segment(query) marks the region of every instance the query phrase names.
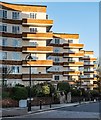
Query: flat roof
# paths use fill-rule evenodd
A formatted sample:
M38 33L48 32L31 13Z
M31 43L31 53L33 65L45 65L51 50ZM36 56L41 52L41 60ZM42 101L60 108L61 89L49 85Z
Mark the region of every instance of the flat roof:
M75 34L73 33L74 34L70 33L52 33L55 34L60 34L64 35L62 34L66 35L70 35L68 34L73 35L80 35L76 33Z
M1 3L8 4L16 5L20 6L18 5L25 6L31 6L44 7L48 7L45 5L35 5L25 4L21 4L17 3L19 4L15 3L11 3L5 2L0 1Z

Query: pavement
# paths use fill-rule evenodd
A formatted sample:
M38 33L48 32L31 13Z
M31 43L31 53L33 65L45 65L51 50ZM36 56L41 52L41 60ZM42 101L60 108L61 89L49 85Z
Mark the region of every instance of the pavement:
M41 110L40 111L40 106L32 106L31 108L31 112L28 112L27 109L29 108L18 108L20 107L16 108L18 107L14 108L2 108L2 117L4 118L9 117L13 117L17 116L15 117L20 116L27 115L35 113L39 113L40 112L54 110L66 107L75 106L81 105L78 103L65 103L63 104L52 104L50 109L50 105L43 105ZM89 101L87 102L83 102L80 104L87 104L85 103L95 102L93 101Z

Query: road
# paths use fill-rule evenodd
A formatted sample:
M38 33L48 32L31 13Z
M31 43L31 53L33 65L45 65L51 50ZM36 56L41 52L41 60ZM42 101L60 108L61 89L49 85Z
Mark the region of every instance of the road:
M91 120L98 120L100 113L99 109L100 109L101 106L99 106L99 103L88 103L90 104L86 103L88 104L82 104L77 106L67 107L62 108L55 110L46 111L38 113L36 113L28 115L20 116L16 118L26 118L26 120L28 119L29 120L29 118L38 118L37 120L41 120L39 118L69 118L71 120L70 118L77 118L77 120L81 119L79 120L81 120L82 117L83 119L84 120L84 118ZM14 118L12 119L14 120Z

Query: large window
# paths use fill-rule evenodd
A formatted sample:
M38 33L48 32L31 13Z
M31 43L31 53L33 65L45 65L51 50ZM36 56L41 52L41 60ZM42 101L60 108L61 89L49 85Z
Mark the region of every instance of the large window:
M19 19L19 12L12 12L12 19L17 19L15 20Z
M2 41L2 46L7 46L7 38L3 38Z
M7 59L7 52L2 52L2 59Z
M19 47L20 45L20 41L15 39L13 39L13 47Z
M7 71L7 66L3 66L2 69L2 73L7 74L8 70Z
M59 62L59 58L57 56L55 59L55 62Z
M33 60L37 60L38 58L36 54L34 53L35 54L31 54L31 55L33 59Z
M0 25L0 31L3 32L7 32L7 25L3 24L4 25Z
M55 67L55 71L59 71L59 67Z
M36 19L37 14L35 13L30 13L30 18Z
M55 80L59 80L59 75L57 75L55 76L54 77Z
M7 18L7 11L5 10L0 10L0 18L8 19Z
M12 33L15 33L16 34L20 32L20 27L18 26L12 26Z
M31 67L31 73L33 74L37 74L38 72L37 68L38 69L37 67Z
M68 40L68 43L73 43L73 40Z
M19 73L19 66L12 66L12 73Z
M60 43L60 39L56 38L55 40L55 44L59 44Z
M37 32L37 28L30 28L30 32Z
M54 48L54 52L57 53L60 51L60 48Z
M7 16L7 11L5 10L3 10L3 18L5 18L6 20Z
M21 56L20 57L20 53L14 52L12 54L12 59L15 60L20 60Z
M38 46L38 43L36 42L29 42L29 46Z

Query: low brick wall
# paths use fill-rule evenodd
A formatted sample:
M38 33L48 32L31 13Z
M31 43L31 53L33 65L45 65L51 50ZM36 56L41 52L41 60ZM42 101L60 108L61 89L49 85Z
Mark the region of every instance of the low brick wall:
M2 102L2 107L18 107L19 103L17 102L19 101L13 100L10 98L6 99L4 99L0 102Z
M36 106L40 105L40 100L42 104L43 105L49 105L50 103L54 104L58 104L60 102L58 101L60 100L49 97L35 97L34 99L33 97L32 103L31 101L32 106ZM6 99L2 99L4 100L0 101L1 104L2 102L2 107L18 107L19 106L19 102L15 100L13 100L10 98Z
M54 104L58 104L59 102L60 104L59 99L55 99L50 97L35 97L34 99L33 97L32 105L40 105L40 100L43 105L47 105L51 103Z

